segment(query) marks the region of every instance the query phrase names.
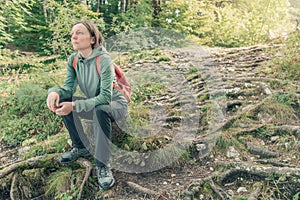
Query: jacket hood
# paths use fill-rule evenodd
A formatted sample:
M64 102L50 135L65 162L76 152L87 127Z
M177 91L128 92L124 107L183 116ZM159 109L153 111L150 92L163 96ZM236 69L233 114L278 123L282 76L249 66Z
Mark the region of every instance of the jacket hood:
M78 55L79 59L83 59L89 60L94 58L98 56L99 55L108 54L108 53L104 46L100 45L102 46L99 46L93 49L92 53L89 57L85 58L83 58L81 54L79 52Z

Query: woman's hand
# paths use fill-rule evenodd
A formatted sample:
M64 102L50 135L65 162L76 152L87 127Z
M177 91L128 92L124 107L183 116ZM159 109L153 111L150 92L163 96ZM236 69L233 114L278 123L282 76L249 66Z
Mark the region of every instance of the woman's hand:
M59 107L60 108L56 109L55 113L58 115L63 116L67 115L72 112L73 108L73 106L74 102L63 102L59 104Z
M51 111L56 112L57 108L59 107L59 103L60 99L59 94L55 92L52 92L48 94L47 101L46 99L47 105L48 107Z

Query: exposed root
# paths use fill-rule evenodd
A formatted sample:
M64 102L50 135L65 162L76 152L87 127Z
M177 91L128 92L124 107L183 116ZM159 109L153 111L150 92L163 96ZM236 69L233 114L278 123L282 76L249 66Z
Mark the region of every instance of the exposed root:
M90 175L93 167L92 166L91 162L85 159L81 158L80 158L76 161L80 164L86 167L86 172L83 180L79 189L80 189L77 199L78 200L82 199L81 198L85 183L87 182Z
M262 189L262 185L260 182L256 187L255 189L250 195L248 199L249 200L257 200Z
M229 200L231 199L229 195L223 190L219 187L216 186L213 181L210 181L210 186L215 193L223 200Z
M11 184L10 193L10 198L11 200L15 200L15 198L16 200L15 195L18 191L18 189L16 187L16 182L18 177L18 173L14 173L13 176Z
M43 160L47 161L52 160L50 161L54 160L53 158L60 154L48 154L50 155L46 155L30 158L30 159L19 162L14 163L1 170L0 171L0 178L2 178L11 173L22 167L28 169L36 168L40 168L49 166L49 163L45 162L41 162L39 161Z
M249 152L253 154L258 155L262 158L274 158L279 157L279 153L270 151L266 149L259 147L250 142L247 143L247 148Z
M223 163L219 162L218 164L224 166L231 168L231 167L235 167L234 169L230 169L228 170L219 177L220 181L224 183L229 181L233 179L233 177L240 174L247 175L257 176L261 178L266 178L270 176L271 175L279 177L281 176L292 177L299 177L300 175L300 168L298 167L283 167L265 166L255 165L252 163L241 162Z
M155 191L144 187L137 184L133 182L127 181L126 184L130 187L136 191L141 193L146 194L153 196L155 196L155 199L166 200L168 200L165 196Z
M217 174L215 174L211 175L211 176L196 180L191 183L183 193L182 198L183 196L183 200L190 200L194 199L194 197L199 191L202 186L207 182L211 181L216 175Z
M296 167L295 165L287 164L280 162L272 160L253 160L253 162L256 162L262 164L268 165L272 165L278 167L292 167L290 168Z

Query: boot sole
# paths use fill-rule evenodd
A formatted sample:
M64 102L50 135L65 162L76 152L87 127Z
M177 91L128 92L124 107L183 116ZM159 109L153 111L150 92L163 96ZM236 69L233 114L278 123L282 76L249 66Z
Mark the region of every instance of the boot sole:
M113 180L108 187L104 189L105 188L103 188L99 185L100 190L105 191L113 187L115 183L115 179L113 179Z

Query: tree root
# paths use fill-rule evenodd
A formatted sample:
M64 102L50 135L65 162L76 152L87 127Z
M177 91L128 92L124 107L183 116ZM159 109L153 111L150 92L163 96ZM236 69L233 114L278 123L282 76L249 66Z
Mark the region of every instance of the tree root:
M85 183L87 182L93 168L91 162L82 158L80 158L76 161L80 164L86 167L86 172L83 180L81 184L79 193L77 199L78 200L82 199L81 198Z
M132 182L128 181L125 183L130 187L134 189L136 191L141 193L146 194L157 197L156 199L167 200L167 198L161 194L155 191L144 187Z
M266 149L256 146L253 143L249 142L247 144L247 148L249 152L253 154L258 155L262 158L274 158L279 157L279 153L270 151Z
M248 199L249 200L257 200L262 188L262 184L260 182L256 187L255 189L250 195Z
M50 166L49 163L55 164L54 160L57 160L53 158L56 157L61 154L48 154L50 155L45 155L31 158L27 160L17 162L10 165L1 170L0 171L0 178L2 178L10 174L11 173L16 172L13 174L10 192L10 198L13 200L13 199L17 199L16 196L16 192L19 190L16 188L16 184L18 176L17 170L20 169L24 170L25 169L30 169L48 167ZM84 187L86 183L87 182L93 168L91 162L85 159L81 158L80 157L77 161L81 166L86 167L86 172L83 180L81 184L79 189L79 193L77 199L81 199Z
M210 181L210 186L215 193L223 200L229 200L231 199L229 195L223 190L219 187L216 186L213 181Z
M217 174L213 174L208 177L203 178L193 181L183 193L182 198L183 196L183 200L190 200L194 199L194 197L199 191L202 186L206 183L211 181L215 177L216 177Z
M294 179L289 179L293 185L300 185L300 179L296 177L300 177L300 167L282 167L266 166L254 165L253 163L239 162L234 162L230 163L226 162L219 162L217 163L219 166L223 166L230 169L226 171L221 174L217 173L217 172L208 177L201 179L193 181L187 188L184 192L182 196L184 200L193 200L197 194L199 196L199 192L205 183L209 183L211 188L216 195L221 199L232 199L227 193L218 187L217 187L215 183L219 183L221 185L227 184L234 180L236 180L236 176L251 177L255 177L267 181L270 177L275 177L296 178ZM260 183L249 196L249 199L253 200L257 199L261 192L262 188L262 184Z
M15 200L16 199L15 197L15 193L17 193L18 189L16 187L16 181L18 177L18 173L14 173L13 175L10 191L10 198L11 200Z
M287 164L280 162L272 160L253 160L253 162L256 162L262 164L272 165L278 167L290 167L292 168L297 167L295 165Z
M46 155L30 158L30 159L19 162L14 163L1 170L0 171L0 178L2 178L11 173L15 171L20 168L25 168L29 169L38 168L48 167L49 165L49 160L53 161L56 156L60 154L49 154L51 155ZM40 162L41 160L45 160L47 162Z
M235 176L239 174L247 175L252 175L257 176L262 178L266 178L270 176L271 175L279 177L284 175L287 177L299 177L300 175L300 168L298 167L282 167L266 166L254 165L253 163L239 162L226 163L222 162L217 163L221 166L231 167L235 166L235 168L227 171L222 174L219 178L220 182L224 183L229 181L230 180Z

